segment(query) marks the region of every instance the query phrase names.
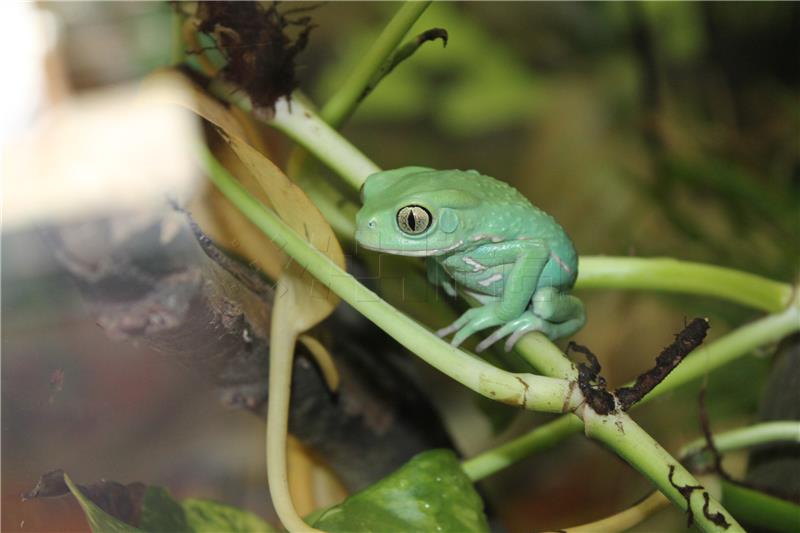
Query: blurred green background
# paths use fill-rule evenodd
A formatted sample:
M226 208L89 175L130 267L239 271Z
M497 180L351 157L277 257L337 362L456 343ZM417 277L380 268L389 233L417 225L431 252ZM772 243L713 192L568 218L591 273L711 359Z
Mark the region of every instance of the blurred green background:
M432 4L413 31L442 26L450 33L448 46L430 42L389 75L360 107L343 133L383 168L411 165L476 169L509 182L562 223L582 254L669 256L738 268L787 282L797 282L800 233L800 3L552 3L450 2ZM628 506L647 491L647 484L621 461L578 436L485 482L486 499L510 531L564 527L597 518ZM69 83L76 92L139 79L154 68L170 64L171 10L165 3L46 3L62 30L62 53ZM633 293L581 293L588 305L589 323L576 339L599 355L612 386L638 375L693 315L712 318L711 339L756 315L745 309L704 298ZM61 345L36 352L36 306L48 305L46 299L19 297L15 321L7 312L8 295L3 301L3 452L6 462L23 459L28 468L3 469L4 503L10 501L6 487L20 487L51 467L63 466L62 449L25 445L49 437L51 425L30 422L24 383L7 393L7 378L23 367L41 376L71 360L72 374L90 374L102 333L83 341L92 346ZM297 58L302 89L319 103L333 93L400 4L396 3L331 3L312 11L315 24L308 49ZM178 496L210 496L263 513L263 492L254 493L261 468L256 462L247 476L251 490L221 491L236 484L230 473L182 476L177 468L120 466L121 456L148 453L136 439L95 451L80 429L61 413L64 449L86 448L84 461L107 477L169 485ZM710 413L715 430L748 421L755 412L770 359L751 356L708 377ZM636 419L670 450L698 434L697 383L638 410ZM260 432L258 421L234 422L220 409L198 422L188 409L174 413L194 429L172 443L159 442L159 461L170 463L169 452L182 457L188 441L208 444L197 456L220 453L219 440L251 439ZM524 413L497 435L479 411L456 408L448 417L468 455L526 431L546 418ZM28 268L21 259L3 272L3 291L13 285L20 295L43 282L20 274ZM670 509L639 528L643 531L683 529L684 517ZM60 318L37 317L63 325L92 319L72 302L55 309ZM159 429L177 422L142 414L140 441L158 440ZM137 410L109 389L105 400L125 412ZM127 368L143 365L152 373L153 357L130 357ZM2 529L26 531L18 520L4 517ZM38 373L25 353L44 353ZM105 427L112 432L127 425L124 416ZM69 454L71 470L81 473L81 459ZM70 289L63 289L65 303L77 298ZM176 395L174 382L161 393ZM741 471L741 461L733 460L731 471ZM177 390L191 395L191 382Z

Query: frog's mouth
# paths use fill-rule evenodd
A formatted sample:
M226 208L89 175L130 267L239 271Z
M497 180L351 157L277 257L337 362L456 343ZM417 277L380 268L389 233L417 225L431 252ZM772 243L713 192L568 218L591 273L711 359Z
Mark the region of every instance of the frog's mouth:
M456 249L463 245L463 240L460 240L450 246L443 248L429 248L418 250L400 249L383 247L379 245L375 245L364 242L357 239L359 246L374 251L386 253L394 255L398 255L418 257L424 257L440 255L447 253Z

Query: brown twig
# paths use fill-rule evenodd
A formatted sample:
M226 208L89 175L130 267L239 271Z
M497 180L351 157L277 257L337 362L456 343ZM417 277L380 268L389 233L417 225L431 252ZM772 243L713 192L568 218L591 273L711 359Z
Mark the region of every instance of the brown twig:
M656 364L653 368L638 376L633 386L618 388L614 393L619 400L621 408L626 411L643 398L668 376L684 358L702 343L709 328L709 321L704 318L694 318L681 332L677 334L674 342L663 350L656 359Z

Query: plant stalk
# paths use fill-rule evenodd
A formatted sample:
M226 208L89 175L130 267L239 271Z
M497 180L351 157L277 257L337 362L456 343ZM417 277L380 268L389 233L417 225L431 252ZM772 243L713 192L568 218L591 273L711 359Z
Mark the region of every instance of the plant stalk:
M338 128L347 120L357 107L374 75L391 55L414 24L432 2L428 1L408 1L403 4L349 76L345 83L336 92L324 106L320 112L321 118L333 128Z

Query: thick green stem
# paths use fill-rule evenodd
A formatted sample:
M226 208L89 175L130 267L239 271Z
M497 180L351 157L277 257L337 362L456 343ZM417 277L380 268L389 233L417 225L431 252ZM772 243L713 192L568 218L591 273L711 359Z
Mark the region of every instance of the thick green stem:
M202 147L205 165L210 178L219 189L244 215L283 249L295 262L405 347L436 368L465 386L491 399L533 410L548 412L565 412L578 406L582 400L582 395L573 382L562 379L526 374L516 374L499 369L448 344L390 305L335 264L326 256L300 237L274 213L266 208L231 176L206 147Z
M326 165L341 176L356 190L360 188L367 176L380 170L376 165L304 104L300 98L293 98L290 103L285 97L276 102L274 116L266 122L277 128L302 145Z
M789 334L800 330L800 311L795 305L780 313L770 315L739 328L707 345L702 346L686 359L658 386L637 405L645 403L660 395L701 377L738 358L747 355L757 348L777 341ZM580 421L570 415L565 415L539 427L528 433L466 461L464 465L471 479L478 480L493 474L535 452L546 448L581 429Z
M683 261L667 258L632 258L593 256L580 256L579 275L576 285L578 289L600 288L607 289L640 289L708 295L719 297L768 312L775 312L784 308L791 298L792 290L790 285L773 281L756 275L726 268Z
M687 510L687 500L679 491L678 487L699 486L698 482L688 471L654 440L625 413L602 416L587 408L584 412L584 422L587 436L601 441L612 449L621 457L653 482L663 494L679 508ZM723 532L744 531L735 519L702 487L691 492L689 496L689 507L695 523L702 531L712 532ZM727 527L716 523L708 516L717 512L727 523ZM707 513L703 510L706 501L708 501Z
M404 3L352 72L344 84L330 99L321 110L320 115L324 121L334 128L340 127L349 117L358 105L374 75L391 55L416 21L429 5L431 1L410 1Z

